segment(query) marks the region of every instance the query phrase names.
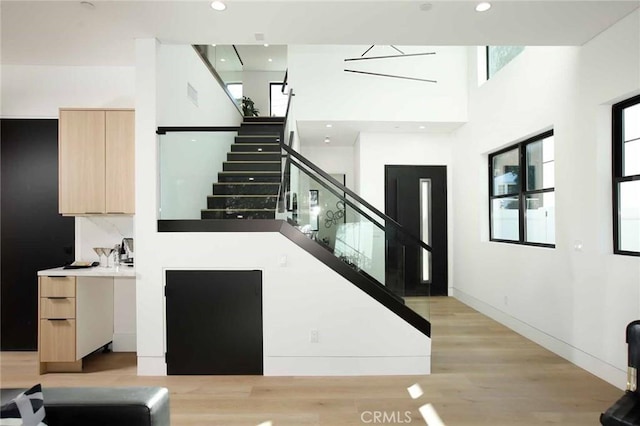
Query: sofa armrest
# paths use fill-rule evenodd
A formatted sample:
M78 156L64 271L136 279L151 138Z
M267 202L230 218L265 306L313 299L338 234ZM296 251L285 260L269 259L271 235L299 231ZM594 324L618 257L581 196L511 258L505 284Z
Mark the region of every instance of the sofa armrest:
M49 426L63 425L67 426L84 425L95 425L166 426L170 425L169 394L167 388L155 387L129 387L125 388L44 388L43 393L47 418Z

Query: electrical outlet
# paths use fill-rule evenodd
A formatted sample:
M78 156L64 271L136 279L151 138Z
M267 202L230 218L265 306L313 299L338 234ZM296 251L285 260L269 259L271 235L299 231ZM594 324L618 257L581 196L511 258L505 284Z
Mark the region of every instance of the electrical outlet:
M310 344L311 343L318 343L319 341L319 333L317 329L311 329L309 335Z

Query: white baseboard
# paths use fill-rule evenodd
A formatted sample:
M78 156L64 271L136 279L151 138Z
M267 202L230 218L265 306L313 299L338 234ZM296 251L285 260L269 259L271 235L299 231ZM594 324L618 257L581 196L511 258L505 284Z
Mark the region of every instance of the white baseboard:
M136 352L137 348L136 333L115 333L113 336L113 352Z
M585 370L621 389L626 389L626 371L621 370L567 343L539 330L504 312L474 297L454 288L452 293L454 297L467 305L527 338Z

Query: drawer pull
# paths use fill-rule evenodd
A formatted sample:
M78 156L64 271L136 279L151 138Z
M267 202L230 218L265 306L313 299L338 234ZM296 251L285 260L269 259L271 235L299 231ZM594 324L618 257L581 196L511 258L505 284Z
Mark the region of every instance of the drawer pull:
M50 319L46 319L49 321L67 321L67 318L48 318Z
M48 278L55 279L69 278L67 277L69 276L48 276Z
M45 298L57 300L67 299L67 297L61 296L50 296Z

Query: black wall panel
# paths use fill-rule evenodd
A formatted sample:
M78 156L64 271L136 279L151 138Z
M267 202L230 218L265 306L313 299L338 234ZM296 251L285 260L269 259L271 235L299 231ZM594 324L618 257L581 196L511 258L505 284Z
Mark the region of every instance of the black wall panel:
M167 371L168 375L263 375L262 289L262 271L171 270L166 272Z
M0 123L0 165L1 169L0 194L1 279L0 288L0 350L37 350L37 271L62 265L74 260L74 218L58 215L58 120L2 119Z

